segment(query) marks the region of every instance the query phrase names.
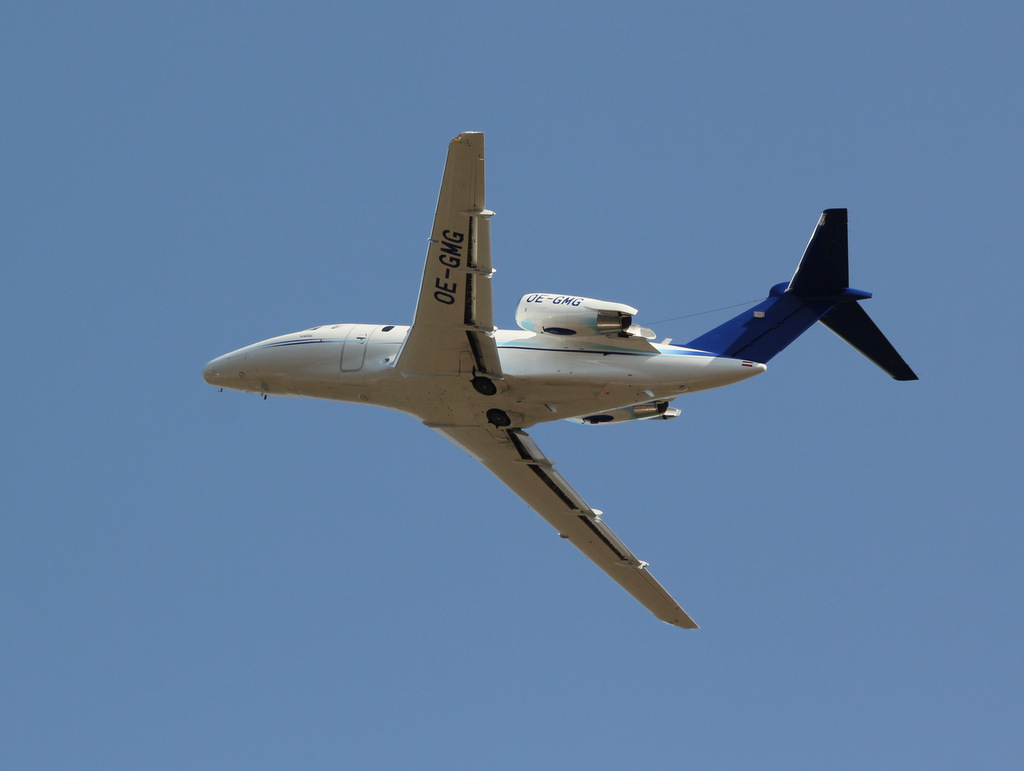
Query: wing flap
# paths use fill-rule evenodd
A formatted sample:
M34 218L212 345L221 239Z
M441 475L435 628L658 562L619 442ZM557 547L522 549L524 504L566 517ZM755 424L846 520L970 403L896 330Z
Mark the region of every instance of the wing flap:
M475 457L569 541L659 619L673 625L689 629L697 628L696 624L647 569L647 564L637 558L601 519L599 512L591 508L555 469L530 436L521 430L478 427L431 426Z

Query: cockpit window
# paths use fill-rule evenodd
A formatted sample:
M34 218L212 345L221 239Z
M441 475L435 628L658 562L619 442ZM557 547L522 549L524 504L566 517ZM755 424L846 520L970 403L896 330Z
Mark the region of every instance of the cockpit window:
M383 327L381 331L383 332L387 332L391 331L394 327L394 325L388 325Z

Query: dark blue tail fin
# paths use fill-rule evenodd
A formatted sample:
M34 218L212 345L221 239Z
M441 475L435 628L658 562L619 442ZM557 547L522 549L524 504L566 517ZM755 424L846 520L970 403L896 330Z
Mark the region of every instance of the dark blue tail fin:
M789 282L775 285L765 301L688 343L685 347L707 351L719 355L765 363L789 345L812 325L819 320L897 380L916 380L917 377L857 302L871 297L870 293L849 288L848 274L848 222L846 209L828 209L822 213L794 275Z

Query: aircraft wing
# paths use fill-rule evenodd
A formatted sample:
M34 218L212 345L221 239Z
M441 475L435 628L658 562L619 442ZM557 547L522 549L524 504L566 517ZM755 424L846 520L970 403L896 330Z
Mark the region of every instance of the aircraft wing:
M591 508L554 468L529 435L519 429L512 428L444 426L433 425L432 427L475 457L567 539L659 619L680 628L693 629L698 626L648 571L647 564L639 560L602 521L599 512Z
M447 375L482 376L501 380L502 374L494 334L492 295L490 280L492 273L489 218L494 214L485 208L484 167L484 133L465 132L450 142L413 324L395 365L403 374L428 376Z

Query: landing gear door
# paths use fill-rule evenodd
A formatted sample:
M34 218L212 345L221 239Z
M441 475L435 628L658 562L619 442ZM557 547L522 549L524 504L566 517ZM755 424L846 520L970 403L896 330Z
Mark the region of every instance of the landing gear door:
M346 335L342 345L341 364L341 371L346 372L358 371L362 368L366 353L368 340L372 332L377 328L373 325L363 325L357 324L352 326Z

